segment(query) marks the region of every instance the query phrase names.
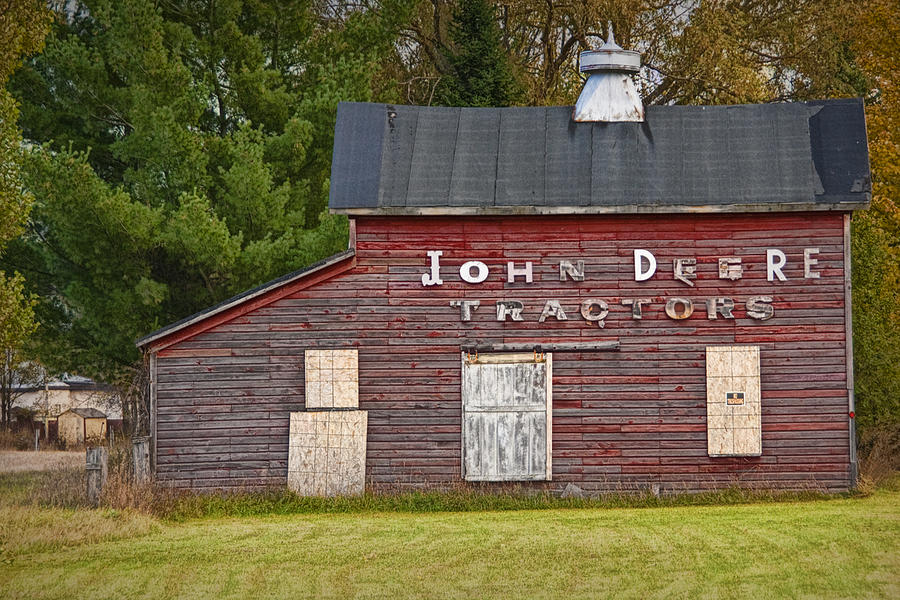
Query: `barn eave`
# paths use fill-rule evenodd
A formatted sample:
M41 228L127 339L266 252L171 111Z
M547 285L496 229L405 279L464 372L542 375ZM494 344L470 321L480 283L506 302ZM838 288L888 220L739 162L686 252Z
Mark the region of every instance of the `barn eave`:
M322 279L313 275L326 275L327 279L355 265L356 250L352 247L345 251L331 256L307 267L287 274L225 300L211 307L168 325L136 340L135 345L143 351L157 351L175 343L196 335L214 326L237 317L249 311L274 301L296 290L318 282Z

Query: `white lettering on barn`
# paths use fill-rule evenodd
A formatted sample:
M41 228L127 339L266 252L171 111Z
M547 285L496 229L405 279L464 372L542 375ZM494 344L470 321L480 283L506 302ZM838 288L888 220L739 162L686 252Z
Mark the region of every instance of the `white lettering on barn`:
M439 270L439 258L444 253L441 251L427 251L427 255L430 259L430 269L429 273L423 274L421 279L423 286L443 285L443 282L440 277Z
M820 278L820 272L812 272L811 268L818 263L818 259L812 258L812 254L819 254L819 248L806 248L804 251L804 278Z
M636 249L634 252L634 261L635 281L642 281L650 279L655 273L657 265L655 257L651 252L641 249ZM645 260L647 263L647 269L642 268Z
M691 316L694 309L692 301L690 299L682 298L669 298L665 307L665 312L670 318L678 320L685 319Z
M449 303L451 307L458 307L460 310L460 320L464 322L471 321L472 314L480 305L480 301L476 300L454 300Z
M597 323L599 328L604 328L605 324L604 319L609 313L607 301L595 299L589 299L582 302L580 309L581 315L585 320Z
M533 283L533 263L530 261L526 262L524 268L516 268L514 262L510 261L507 264L507 283L514 283L517 276L525 276L525 283Z
M575 281L584 281L585 277L584 260L579 260L574 263L566 260L559 261L560 281L566 281L567 276Z
M734 319L732 312L734 308L734 301L730 298L725 298L719 297L706 300L707 308L707 318L711 320L717 319L717 315L721 314L723 318L730 319Z
M525 319L520 315L524 309L524 304L519 301L498 301L496 304L496 321L506 321L506 317L509 316L514 321L521 321Z
M743 270L741 257L722 257L718 259L719 277L721 279L737 280L742 278Z
M552 317L558 320L567 320L567 316L561 306L559 301L555 300L547 300L538 321L542 323L549 317Z
M634 259L634 281L647 281L657 274L657 259L653 253L644 249L634 249L633 253ZM766 277L768 281L788 281L784 272L788 260L784 252L778 249L766 249ZM694 288L697 277L698 262L696 257L673 258L673 278ZM485 262L478 260L467 260L459 268L459 276L462 281L472 284L484 283L490 275L490 268ZM510 284L532 284L535 280L534 263L526 260L521 268L513 261L506 261L506 282ZM742 279L744 268L742 257L731 257L717 258L718 278L734 281ZM439 250L429 250L425 253L429 260L428 271L421 276L422 286L439 286L444 284L440 271L440 260L444 253ZM569 280L578 282L585 281L585 260L559 260L558 265L560 283ZM812 270L820 261L813 256L820 252L819 248L804 248L803 255L804 279L819 279L822 272Z
M680 297L662 298L616 298L611 301L624 307L632 320L642 320L648 311L659 310L659 302L663 303L662 311L669 319L682 320L691 318L698 307L705 307L706 319L736 319L734 312L738 305L733 297L689 298ZM576 305L572 312L577 312L586 321L603 328L610 312L608 299L588 298ZM743 306L745 317L760 321L771 319L775 312L772 295L757 295L747 298ZM634 281L646 281L657 275L657 259L653 253L644 249L633 249ZM515 262L506 260L506 285L532 284L537 279L533 261ZM766 279L771 282L788 281L784 271L788 263L787 255L782 250L769 248L765 256ZM479 260L465 260L459 268L459 280L471 284L481 284L489 278L491 270L487 263ZM693 288L698 277L698 261L695 257L673 259L673 278ZM718 279L737 281L742 279L745 265L741 257L729 256L718 258L715 264ZM496 300L496 321L524 321L527 308L523 302L516 300ZM427 250L428 271L421 275L422 285L427 287L444 285L441 275L441 258L445 253L440 250ZM558 281L585 282L585 260L558 260ZM557 321L569 320L567 309L558 299L547 299L537 315L537 321L542 323L552 318ZM822 272L814 269L820 261L814 256L820 253L820 248L804 248L802 256L804 279L819 279ZM458 308L460 322L471 322L481 300L450 300L449 307Z
M675 320L689 319L694 313L696 306L706 306L706 319L735 319L736 302L733 298L721 297L693 300L681 297L665 298L664 311L668 318ZM596 323L601 328L605 328L605 320L610 313L608 301L592 298L581 302L577 310L585 321ZM756 320L767 320L774 316L773 298L769 296L751 296L744 304L746 317ZM496 321L526 321L524 314L528 308L523 302L515 300L501 300L496 302ZM629 308L627 312L632 320L642 320L654 303L648 298L621 298L620 304ZM536 319L541 323L552 317L558 321L568 320L566 309L559 300L546 300ZM470 322L474 311L481 303L476 300L452 300L449 306L460 309L460 321Z
M461 279L466 282L475 284L480 283L486 280L489 274L489 270L486 264L480 261L468 261L461 266L459 272ZM472 268L477 269L477 274L473 275Z
M786 256L781 250L775 249L767 249L766 254L767 276L767 281L774 281L776 276L781 281L786 281L787 277L783 274L782 269L786 263Z
M694 286L693 280L697 278L696 271L696 258L678 258L673 260L673 270L674 278L690 286Z

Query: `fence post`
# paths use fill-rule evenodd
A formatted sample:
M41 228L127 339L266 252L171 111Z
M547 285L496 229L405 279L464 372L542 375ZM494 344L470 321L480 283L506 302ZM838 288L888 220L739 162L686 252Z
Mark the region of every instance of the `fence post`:
M134 478L136 483L141 484L149 482L151 474L150 469L150 438L146 436L132 437L133 445Z
M34 429L34 449L36 452L39 451L39 447L40 431L39 429Z
M88 447L86 450L86 480L87 496L90 503L94 506L98 505L102 489L106 482L108 473L108 450L104 447Z

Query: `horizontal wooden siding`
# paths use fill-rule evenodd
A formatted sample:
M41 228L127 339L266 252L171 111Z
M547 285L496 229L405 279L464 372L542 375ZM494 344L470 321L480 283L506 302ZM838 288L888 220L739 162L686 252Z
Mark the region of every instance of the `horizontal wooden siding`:
M359 407L369 412L367 482L376 487L447 485L460 481L461 416L459 347L470 342L538 344L619 340L619 352L554 353L552 426L553 482L524 484L560 488L572 481L586 490L641 489L658 483L663 489L696 490L739 484L786 488L846 489L850 484L842 213L800 213L788 215L743 215L463 218L367 218L356 221L357 262L353 269L160 350L157 367L157 477L175 486L206 488L284 484L286 476L289 412L304 409L303 350L315 347L359 348ZM763 456L749 458L709 458L706 446L705 346L743 344L760 346ZM609 314L602 329L580 317L579 304L590 297L608 301ZM633 249L652 251L659 264L650 281L634 281ZM773 296L774 317L763 322L746 317L744 301L758 295ZM708 319L703 301L714 296L735 298L735 319ZM766 252L771 247L787 254L786 281L766 281ZM467 260L485 261L491 272L484 284L462 283L457 270ZM443 286L423 287L421 277L429 265L425 250L441 250ZM697 258L697 277L694 288L672 278L672 259ZM692 298L696 310L690 318L675 321L663 312L667 297ZM729 255L743 258L743 278L737 281L718 279L717 259ZM534 283L507 283L506 261L533 262ZM497 322L495 304L499 299L524 302L523 321ZM585 260L585 281L559 281L560 260ZM537 322L546 299L558 300L570 319ZM819 279L804 279L803 249L817 247ZM450 300L480 300L471 322L463 322ZM621 298L650 298L639 321Z

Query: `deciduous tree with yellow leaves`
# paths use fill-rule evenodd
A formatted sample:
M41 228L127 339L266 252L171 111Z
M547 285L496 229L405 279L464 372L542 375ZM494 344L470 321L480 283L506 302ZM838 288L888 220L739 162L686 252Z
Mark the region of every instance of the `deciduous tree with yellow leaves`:
M50 23L50 13L45 3L38 0L0 0L0 256L8 241L21 233L31 205L31 196L24 190L21 173L23 157L22 140L17 124L18 114L17 103L6 88L6 83L23 58L40 50ZM25 342L36 326L33 308L36 301L25 292L23 277L17 273L8 274L0 270L0 425L8 428L13 399L12 390L19 366L24 359L21 353Z
M873 192L872 207L855 215L853 225L853 280L855 373L859 423L863 430L897 431L900 426L900 80L900 11L894 0L865 0L854 27L856 37L853 48L859 64L869 79L871 88L867 102L866 112Z

